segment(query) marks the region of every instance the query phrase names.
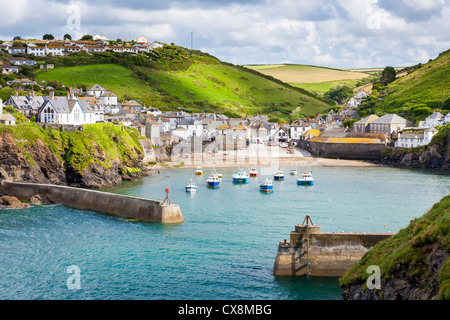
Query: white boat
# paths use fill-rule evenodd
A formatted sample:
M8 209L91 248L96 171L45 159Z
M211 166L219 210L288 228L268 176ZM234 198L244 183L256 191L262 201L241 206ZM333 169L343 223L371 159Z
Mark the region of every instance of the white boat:
M249 174L241 168L239 170L234 173L232 177L233 179L233 183L245 183L245 184L249 183Z
M302 176L297 179L297 185L313 185L314 183L314 179L312 175L312 173L307 170L302 174Z
M213 173L206 181L207 185L207 187L214 188L219 188L220 184L220 178L219 178L217 173Z
M185 188L186 192L194 193L196 192L198 188L195 184L191 178L189 183Z
M290 172L290 175L297 175L297 170L296 169L292 169Z
M258 176L258 172L256 168L252 168L250 171L250 177L256 177Z
M274 180L276 180L281 181L285 179L285 177L283 172L280 168L274 176Z

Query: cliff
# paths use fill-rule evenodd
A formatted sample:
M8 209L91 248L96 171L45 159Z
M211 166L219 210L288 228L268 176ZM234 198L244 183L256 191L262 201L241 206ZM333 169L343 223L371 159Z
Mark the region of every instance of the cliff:
M85 125L70 132L65 131L62 127L56 129L51 127L45 129L34 123L24 123L16 126L0 126L2 130L0 137L0 180L58 184L76 187L93 188L109 187L122 181L141 177L143 173L143 164L144 152L138 140L143 138L133 129L112 124L95 124Z
M448 124L442 127L440 131L433 138L429 145L420 147L404 149L405 148L387 148L383 151L380 164L395 167L411 168L430 169L441 169L446 170L450 169L450 144L447 142L450 141L450 125Z
M410 222L406 228L401 230L393 237L380 242L366 253L357 264L350 268L344 276L339 280L343 290L342 297L347 300L419 300L450 299L450 239L448 235L450 228L450 195L445 197L423 216ZM371 274L367 273L368 266L377 265L380 269L381 289L369 289L366 282Z

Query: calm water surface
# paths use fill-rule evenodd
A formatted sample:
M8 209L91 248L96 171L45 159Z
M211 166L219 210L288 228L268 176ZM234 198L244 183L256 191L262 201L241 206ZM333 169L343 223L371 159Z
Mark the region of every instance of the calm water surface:
M164 199L166 186L170 188L170 200L180 205L185 221L178 225L164 225L131 221L94 212L76 210L60 205L33 207L23 210L0 211L0 299L223 299L341 299L338 278L278 278L271 274L279 240L288 239L294 225L302 222L306 214L326 232L397 232L413 219L422 215L435 203L449 193L450 176L430 171L418 171L387 168L312 168L316 184L311 187L297 186L295 177L289 175L290 167L283 167L287 179L282 182L274 181L274 194L265 194L258 192L258 184L264 177L252 178L247 185L233 185L231 176L235 169L217 169L224 177L218 190L207 189L205 181L212 170L205 168L203 177L195 176L192 169L168 170L136 182L128 182L107 191L153 199ZM67 266L77 265L81 272L81 290L67 289ZM184 188L191 177L200 185L198 192L192 195L185 193Z

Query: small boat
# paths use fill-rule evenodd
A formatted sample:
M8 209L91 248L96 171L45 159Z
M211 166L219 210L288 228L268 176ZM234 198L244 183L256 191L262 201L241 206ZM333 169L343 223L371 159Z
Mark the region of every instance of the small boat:
M203 175L203 172L201 168L199 166L196 170L195 174L198 175Z
M256 177L258 176L258 172L256 168L252 168L250 171L250 177Z
M266 182L260 183L260 191L262 192L269 193L273 192L273 186L272 181L266 178L265 181Z
M222 180L222 174L221 173L217 173L217 174L220 180L221 178Z
M274 180L283 181L285 178L283 171L280 168L274 176Z
M290 175L297 175L297 170L296 169L292 169L290 172Z
M195 184L191 178L189 183L185 188L186 192L194 193L196 192L198 188Z
M233 183L246 183L246 185L249 181L249 174L241 168L239 170L234 173L232 177L233 177Z
M313 185L314 183L314 179L312 175L312 173L307 170L302 174L302 176L297 179L297 185Z
M219 180L218 174L214 173L206 180L207 186L207 187L212 188L219 188L220 182L220 178Z

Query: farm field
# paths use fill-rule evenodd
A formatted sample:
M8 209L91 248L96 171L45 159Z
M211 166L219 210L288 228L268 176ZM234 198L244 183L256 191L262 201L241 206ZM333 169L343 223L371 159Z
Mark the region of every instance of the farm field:
M246 67L273 77L289 84L306 90L323 94L332 88L338 85L346 85L353 88L361 80L370 77L373 73L377 73L379 69L362 69L361 71L355 70L347 70L305 65L250 65Z

